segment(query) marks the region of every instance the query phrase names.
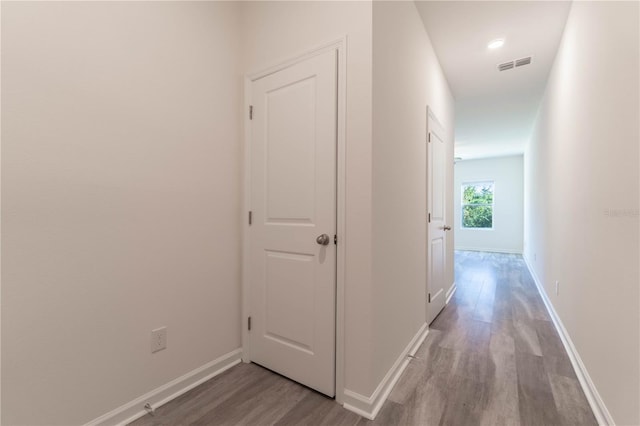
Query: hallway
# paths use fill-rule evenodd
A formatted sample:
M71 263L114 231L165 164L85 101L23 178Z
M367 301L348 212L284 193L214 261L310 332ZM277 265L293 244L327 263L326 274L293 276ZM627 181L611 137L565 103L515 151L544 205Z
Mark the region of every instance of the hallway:
M458 288L450 303L433 323L431 331L400 379L374 422L362 418L344 409L332 400L254 364L240 364L158 409L153 417L148 415L134 422L134 426L190 424L244 424L248 425L285 424L349 425L362 424L389 425L586 425L597 424L564 349L522 258L518 255L456 251L456 279Z
M520 255L458 251L455 262L457 290L450 303L433 323L429 335L391 394L389 400L375 421L382 424L510 425L584 425L597 424L571 365L565 350L525 264Z
M2 2L2 102L0 219L0 425L245 424L448 424L567 424L640 425L640 5L640 1L218 1Z

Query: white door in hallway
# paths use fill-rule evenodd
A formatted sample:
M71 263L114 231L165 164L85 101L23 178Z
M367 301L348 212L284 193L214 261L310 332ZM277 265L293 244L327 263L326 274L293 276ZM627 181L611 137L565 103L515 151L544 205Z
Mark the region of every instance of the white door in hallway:
M251 360L329 396L335 395L335 332L336 246L334 242L336 230L337 78L337 50L330 50L251 82L252 118L250 122L251 224L249 228L248 274L250 329L248 333Z
M445 306L446 299L445 284L446 247L446 230L450 229L446 224L446 171L447 161L444 129L431 110L428 108L427 127L428 134L427 149L427 272L427 323L430 324Z

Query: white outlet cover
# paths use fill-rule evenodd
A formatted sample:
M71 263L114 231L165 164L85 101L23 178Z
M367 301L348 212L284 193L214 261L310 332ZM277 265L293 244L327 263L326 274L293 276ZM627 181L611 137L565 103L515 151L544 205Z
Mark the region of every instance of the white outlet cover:
M167 344L167 327L160 327L162 328L155 329L151 331L151 338L150 347L151 353L157 352L166 348Z

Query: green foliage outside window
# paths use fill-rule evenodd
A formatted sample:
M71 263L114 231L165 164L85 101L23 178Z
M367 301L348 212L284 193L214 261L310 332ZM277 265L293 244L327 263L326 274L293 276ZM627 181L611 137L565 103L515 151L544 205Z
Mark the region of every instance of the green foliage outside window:
M482 183L462 184L462 224L463 228L493 228L493 209L494 187L493 182L480 182Z

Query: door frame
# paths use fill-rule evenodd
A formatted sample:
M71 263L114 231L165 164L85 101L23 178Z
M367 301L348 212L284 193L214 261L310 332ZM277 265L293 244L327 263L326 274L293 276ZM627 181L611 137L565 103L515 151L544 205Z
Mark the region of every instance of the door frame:
M336 211L337 242L336 249L336 276L335 385L335 400L342 404L344 396L344 298L346 253L345 249L346 223L346 90L346 59L347 37L344 36L336 40L321 44L285 59L278 61L273 65L262 67L257 71L244 74L244 100L242 113L244 126L243 179L243 197L241 217L242 229L241 312L242 348L242 359L246 364L252 361L247 325L247 319L250 314L250 304L248 274L249 258L249 232L248 213L251 209L251 129L249 115L249 109L252 102L251 84L257 80L329 51L336 51L338 60L337 73L337 124Z

